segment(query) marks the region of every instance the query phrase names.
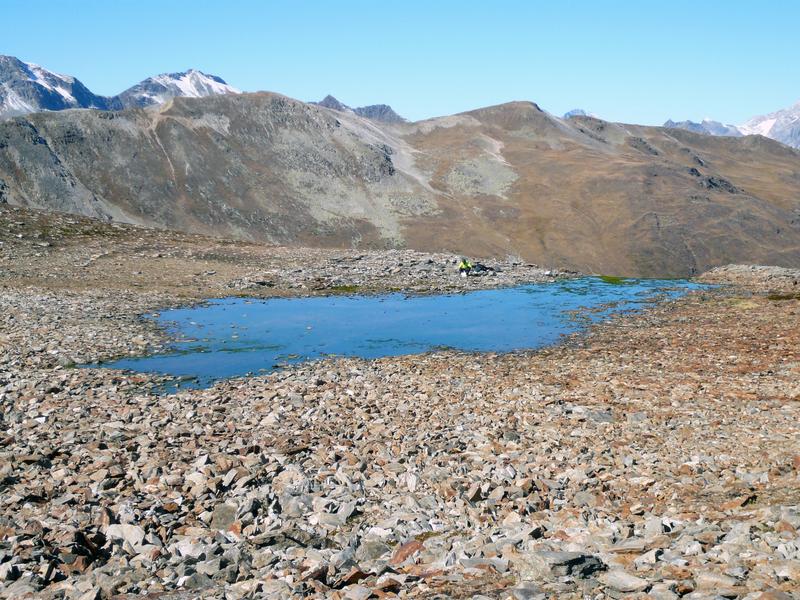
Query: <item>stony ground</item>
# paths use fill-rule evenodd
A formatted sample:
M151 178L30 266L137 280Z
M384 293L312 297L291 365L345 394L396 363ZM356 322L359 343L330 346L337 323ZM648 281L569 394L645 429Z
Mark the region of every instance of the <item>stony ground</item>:
M94 292L99 289L142 295L166 294L177 299L219 297L232 295L275 296L341 293L364 293L399 290L417 293L464 291L536 281L550 281L575 273L546 270L511 257L506 260L484 260L485 264L496 269L494 275L460 278L457 272L458 255L450 254L432 254L401 250L376 251L286 248L266 246L109 223L75 216L19 209L0 204L0 285L17 287L30 285L51 290L69 290Z
M383 290L407 286L421 291L496 284L489 278L461 281L444 258L411 254L301 253L137 230L67 224L67 232L53 230L56 220L33 213L3 213L17 224L0 242L0 598L284 598L288 597L373 598L800 598L800 272L769 268L732 267L711 272L704 279L729 285L601 324L589 334L547 351L506 355L449 353L372 360L342 359L309 364L263 377L223 382L210 389L162 397L149 391L155 381L142 375L70 367L75 363L162 348L168 340L136 315L193 298L236 293L279 294ZM524 265L509 264L502 277L551 277ZM124 283L135 269L147 275L139 286ZM401 261L405 268L389 279L383 274ZM322 263L329 279L313 283Z

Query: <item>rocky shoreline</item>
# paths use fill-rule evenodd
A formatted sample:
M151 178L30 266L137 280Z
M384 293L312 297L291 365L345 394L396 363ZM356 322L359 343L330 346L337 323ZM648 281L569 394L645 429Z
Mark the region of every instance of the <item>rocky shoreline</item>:
M0 598L385 598L794 598L800 587L800 272L774 268L730 267L707 274L704 280L728 285L653 306L643 313L610 319L564 345L538 352L482 355L448 352L371 360L327 360L169 396L152 393L156 378L115 371L73 368L72 364L158 350L169 340L138 315L201 298L238 293L270 295L357 291L387 291L395 287L421 292L465 284L435 257L403 252L368 253L271 249L130 228L115 236L73 232L36 238L31 223L15 213L23 238L5 238L0 251L0 395L2 410L0 458ZM136 269L153 285L123 285ZM410 266L400 273L381 276L398 261ZM532 274L510 263L509 278ZM66 280L51 278L53 265L63 266ZM322 272L328 278L316 283L307 275Z
M80 291L92 294L99 289L154 298L151 309L157 309L167 296L167 304L208 298L240 295L265 297L347 293L383 293L397 291L419 294L459 292L547 281L576 276L577 272L529 264L512 255L503 259L481 259L495 271L482 276L458 277L458 255L451 253L427 253L398 249L380 251L277 247L150 229L128 225L101 223L92 219L63 214L26 210L0 205L0 286L18 288L28 286L51 290Z

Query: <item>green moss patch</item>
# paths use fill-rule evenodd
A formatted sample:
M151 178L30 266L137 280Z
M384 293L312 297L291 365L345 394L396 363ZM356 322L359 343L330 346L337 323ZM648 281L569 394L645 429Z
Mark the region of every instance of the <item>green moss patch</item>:
M628 281L626 278L614 276L606 275L601 275L600 278L604 283L615 285L621 285L627 283Z

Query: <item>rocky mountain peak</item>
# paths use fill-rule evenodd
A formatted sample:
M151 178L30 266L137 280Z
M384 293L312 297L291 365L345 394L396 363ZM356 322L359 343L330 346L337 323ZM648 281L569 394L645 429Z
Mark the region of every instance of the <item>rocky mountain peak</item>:
M779 142L791 147L800 148L800 100L798 102L787 108L763 115L755 116L739 126L724 124L711 119L705 119L700 123L689 121L683 121L677 122L670 119L664 123L664 127L685 129L697 133L716 136L728 136L739 137L745 135L761 135Z
M16 116L43 110L62 110L72 108L94 108L104 110L119 108L112 99L96 95L74 77L55 73L33 63L28 63L12 56L0 56L0 119Z
M401 123L407 121L395 112L389 105L383 104L377 104L354 109L355 113L366 118L387 123Z
M688 120L678 122L670 119L662 125L666 128L678 128L697 133L707 135L720 136L741 137L742 133L736 126L724 124L718 121L709 119L705 119L700 123Z
M207 74L195 69L190 69L183 72L161 74L146 79L118 95L123 107L143 107L163 103L175 97L202 97L220 94L239 94L239 90L227 84L221 77Z
M342 103L337 99L333 96L329 94L324 97L320 102L313 103L326 108L343 112L349 110L349 107Z
M739 127L740 131L746 135L756 134L765 136L795 148L800 148L800 101L791 106L765 115L754 117L743 124Z
M75 77L55 73L33 63L28 63L12 56L0 55L0 119L8 118L34 112L53 111L75 108L88 108L102 110L118 110L129 107L142 107L165 102L173 97L202 97L210 95L240 93L237 89L227 84L222 78L194 69L176 73L167 73L148 78L118 95L110 97L101 96L93 93Z
M383 104L378 104L352 108L337 99L331 95L328 95L320 101L310 103L341 112L350 112L371 120L387 123L402 123L407 121L395 112L389 105Z
M577 108L571 110L564 113L563 118L567 119L572 117L583 116L595 116L588 112L583 109Z

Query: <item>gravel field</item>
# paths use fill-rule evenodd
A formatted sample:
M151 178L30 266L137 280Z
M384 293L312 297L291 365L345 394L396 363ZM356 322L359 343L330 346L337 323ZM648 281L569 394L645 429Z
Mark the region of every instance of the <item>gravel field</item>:
M553 349L500 355L445 352L371 360L339 359L309 363L261 377L223 381L208 389L156 395L158 378L109 370L74 368L75 364L163 349L170 340L139 315L209 297L228 295L294 295L402 290L425 293L539 281L572 275L508 261L489 263L503 270L495 277L460 279L449 255L271 248L0 208L0 597L7 598L413 598L599 598L779 599L800 597L800 272L777 268L736 266L717 269L701 279L724 285L603 323Z

